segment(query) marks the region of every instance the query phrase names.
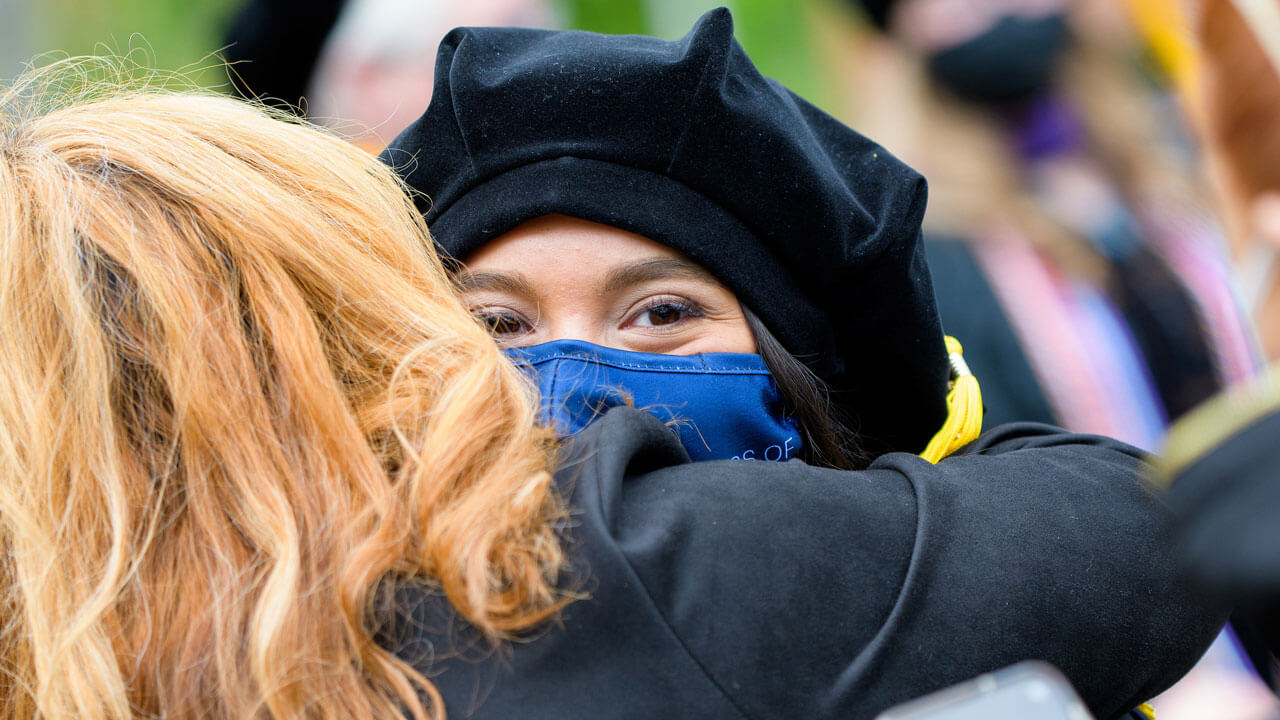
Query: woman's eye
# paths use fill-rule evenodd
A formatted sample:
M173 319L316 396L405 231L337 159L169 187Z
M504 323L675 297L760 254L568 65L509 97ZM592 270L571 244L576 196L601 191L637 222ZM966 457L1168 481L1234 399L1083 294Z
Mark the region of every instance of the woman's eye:
M660 301L652 304L642 310L634 322L635 326L650 327L658 327L672 325L693 317L700 317L701 313L694 307L688 303L669 301Z
M529 323L521 316L513 312L488 309L475 309L473 313L494 337L508 337L527 333L532 329Z

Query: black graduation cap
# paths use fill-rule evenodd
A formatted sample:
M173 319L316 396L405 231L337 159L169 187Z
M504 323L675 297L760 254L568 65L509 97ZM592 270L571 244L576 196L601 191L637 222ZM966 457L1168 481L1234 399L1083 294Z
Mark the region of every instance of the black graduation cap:
M832 386L834 401L848 411L869 450L921 450L945 419L949 367L919 232L927 196L924 179L888 152L758 72L733 36L731 14L723 8L707 12L684 39L671 42L650 37L509 28L458 28L445 37L438 52L432 101L424 115L392 142L382 155L422 196L418 203L442 252L459 259L526 220L554 212L616 226L677 249L705 266L739 296L789 350Z

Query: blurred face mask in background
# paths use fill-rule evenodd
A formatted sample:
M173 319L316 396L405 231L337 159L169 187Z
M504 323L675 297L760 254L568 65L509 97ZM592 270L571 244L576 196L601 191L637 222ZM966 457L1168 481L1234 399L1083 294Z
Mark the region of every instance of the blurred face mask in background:
M1069 40L1069 33L1064 14L1057 13L1032 19L1004 14L992 27L972 38L927 56L927 67L934 80L961 98L986 105L1000 106L1016 104L1031 99L1050 88L1058 61Z
M683 356L630 352L573 340L557 341L505 350L514 362L536 380L540 393L542 418L562 436L575 435L610 408L631 405L653 414L676 430L688 454L694 461L725 459L782 461L796 456L803 443L796 421L785 415L781 394L759 354L715 353Z

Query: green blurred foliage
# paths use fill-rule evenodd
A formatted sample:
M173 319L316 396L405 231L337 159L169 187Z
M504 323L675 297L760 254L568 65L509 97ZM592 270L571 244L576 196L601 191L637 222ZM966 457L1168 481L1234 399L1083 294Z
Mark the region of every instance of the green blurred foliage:
M811 19L820 13L830 11L828 0L558 0L570 27L608 33L642 33L672 39L682 36L703 12L721 6L728 7L735 18L735 35L762 73L775 78L810 102L829 110L837 103L832 79L817 55L812 36Z
M194 81L204 86L222 86L226 77L215 67L227 22L242 0L47 0L31 5L31 47L71 55L115 53L128 54L139 64L170 70L186 69ZM829 110L838 102L831 75L817 55L812 35L813 18L831 10L832 0L556 0L569 27L616 34L641 33L672 39L682 36L701 13L724 4L734 13L737 38L764 74L774 77L805 98ZM466 0L420 0L424 2L460 2Z
M763 73L777 79L801 96L819 105L826 105L826 89L819 61L814 52L814 46L807 21L805 2L779 2L775 0L737 0L732 8L736 17L735 32L737 38Z
M647 4L644 0L564 0L561 4L568 27L612 34L622 34L649 33L652 29Z
M60 54L78 55L127 54L134 62L166 70L184 70L196 82L205 86L220 87L226 82L225 75L218 67L223 32L231 15L240 4L240 0L43 0L38 15L32 18L32 45L40 50Z

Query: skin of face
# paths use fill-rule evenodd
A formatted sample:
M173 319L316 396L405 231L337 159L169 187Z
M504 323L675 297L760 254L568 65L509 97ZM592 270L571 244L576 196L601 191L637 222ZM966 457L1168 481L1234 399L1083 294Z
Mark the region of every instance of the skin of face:
M903 0L895 4L891 12L889 24L895 36L917 51L927 53L937 52L954 46L976 37L992 27L1003 16L1037 19L1066 9L1072 3L1067 0Z
M471 254L457 278L469 309L488 326L498 343L505 347L521 347L565 338L629 351L679 355L706 353L756 353L756 345L736 296L703 268L679 252L639 235L603 224L560 215L549 215L527 221Z

